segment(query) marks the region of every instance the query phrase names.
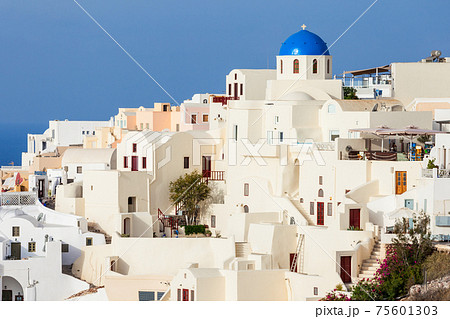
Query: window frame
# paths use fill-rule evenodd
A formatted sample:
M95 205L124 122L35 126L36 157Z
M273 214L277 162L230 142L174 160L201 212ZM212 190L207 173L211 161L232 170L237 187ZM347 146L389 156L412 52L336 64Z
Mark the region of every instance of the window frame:
M77 166L76 171L77 169L77 174L82 174L82 170L83 172L82 167L83 166Z
M299 61L298 59L294 59L293 64L293 74L299 74Z
M312 69L312 73L314 74L318 74L318 61L317 59L313 59L312 64L313 62Z
M32 242L28 242L28 252L36 252L36 242L34 241L30 241Z
M189 156L185 156L183 162L184 160L183 167L184 165L184 169L189 169L190 165L190 160Z
M93 237L86 237L86 241L85 243L86 245L84 246L93 246Z
M244 183L244 196L249 196L249 183Z
M209 123L209 113L203 113L202 116L202 122L205 123ZM205 115L206 117L206 122L205 119Z
M12 237L20 237L20 226L12 226ZM17 235L16 233L17 231Z

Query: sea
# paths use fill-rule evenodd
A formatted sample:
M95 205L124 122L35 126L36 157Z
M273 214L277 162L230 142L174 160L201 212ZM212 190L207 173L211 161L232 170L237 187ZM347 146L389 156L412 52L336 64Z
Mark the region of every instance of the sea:
M48 127L48 122L24 123L4 123L0 122L0 166L4 166L13 164L16 166L21 166L21 153L27 151L27 134L42 134Z

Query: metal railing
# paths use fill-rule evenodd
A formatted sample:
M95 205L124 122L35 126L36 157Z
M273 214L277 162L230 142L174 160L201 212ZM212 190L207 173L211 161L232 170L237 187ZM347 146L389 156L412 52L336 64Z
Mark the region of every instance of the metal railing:
M0 207L3 206L27 206L34 205L38 202L37 194L33 192L8 192L6 193L0 193Z
M4 171L11 171L24 170L28 170L28 168L27 167L19 166L1 166L0 169Z
M436 177L439 178L450 178L450 169L437 169L437 173ZM422 177L425 178L434 178L433 169L422 169Z

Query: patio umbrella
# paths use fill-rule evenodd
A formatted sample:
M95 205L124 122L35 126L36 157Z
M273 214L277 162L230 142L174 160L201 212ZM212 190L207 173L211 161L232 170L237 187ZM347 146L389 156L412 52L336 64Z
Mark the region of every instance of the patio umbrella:
M379 136L381 136L382 142L382 143L381 147L383 151L384 145L384 139L383 132L391 130L388 126L383 125L375 128L361 128L349 129L349 132L356 132L372 134Z
M410 151L411 153L413 135L414 136L421 135L431 135L442 134L446 134L446 132L439 131L435 130L425 129L421 129L415 126L411 125L403 129L392 129L384 130L381 132L376 133L379 135L397 135L406 136L410 137ZM410 155L410 159L411 161L411 157Z

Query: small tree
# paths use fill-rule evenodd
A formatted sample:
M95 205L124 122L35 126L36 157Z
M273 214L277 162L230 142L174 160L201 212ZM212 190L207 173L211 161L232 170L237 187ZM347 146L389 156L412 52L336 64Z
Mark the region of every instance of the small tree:
M351 87L343 87L344 93L344 99L358 99L356 92L357 92L355 88Z
M199 206L199 204L210 196L210 189L207 184L202 181L202 175L196 171L191 172L193 173L187 173L183 176L180 176L177 180L170 182L169 189L169 199L173 205L181 204L184 211L187 216L187 222L189 225L196 224L200 217L201 212Z
M393 246L398 255L406 265L411 266L422 263L432 252L433 248L429 226L430 222L430 217L422 211L417 215L414 213L411 224L408 218L404 218L395 224L394 229L396 236L392 241L393 242Z

